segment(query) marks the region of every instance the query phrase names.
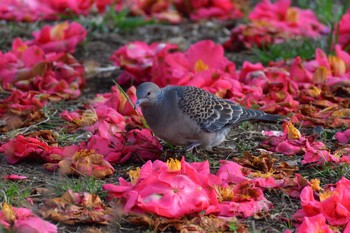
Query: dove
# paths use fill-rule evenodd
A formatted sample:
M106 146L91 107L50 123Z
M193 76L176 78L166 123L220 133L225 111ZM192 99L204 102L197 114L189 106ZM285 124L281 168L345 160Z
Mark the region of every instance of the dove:
M148 125L156 136L175 146L182 146L189 150L195 147L200 147L210 151L214 147L220 145L225 139L232 127L239 125L242 121L253 120L276 121L282 120L285 117L266 113L260 110L251 109L245 108L231 101L220 98L202 89L191 86L169 86L162 88L151 82L144 82L137 87L136 95L137 97L135 108L140 107L143 115Z

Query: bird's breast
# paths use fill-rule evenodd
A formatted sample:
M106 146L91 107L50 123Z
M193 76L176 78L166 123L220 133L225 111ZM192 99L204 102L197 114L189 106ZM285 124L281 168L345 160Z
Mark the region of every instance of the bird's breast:
M155 109L150 109L142 109L143 114L147 123L156 136L174 145L187 146L199 142L199 135L200 129L199 125L187 116L180 112L175 109L170 109L166 111L159 111L159 108Z

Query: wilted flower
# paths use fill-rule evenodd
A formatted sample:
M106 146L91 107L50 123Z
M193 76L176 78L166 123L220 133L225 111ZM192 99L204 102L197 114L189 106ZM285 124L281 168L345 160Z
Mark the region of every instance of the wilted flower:
M57 227L51 223L47 222L31 212L31 210L26 208L19 208L13 207L5 202L4 202L2 206L2 210L0 212L0 225L6 229L12 232L19 232L23 233L28 232L53 233L57 233Z
M83 149L84 150L77 151L71 158L67 158L62 160L58 163L59 167L59 173L66 175L75 175L92 176L98 178L104 178L113 174L114 169L110 163L105 160L103 155L95 153L93 150L89 150Z

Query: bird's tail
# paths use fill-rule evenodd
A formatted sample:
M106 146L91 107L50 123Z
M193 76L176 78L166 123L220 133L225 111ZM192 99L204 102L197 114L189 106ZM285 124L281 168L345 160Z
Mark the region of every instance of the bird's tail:
M279 121L284 121L288 119L286 117L273 114L269 114L264 112L260 110L250 109L242 108L243 112L240 118L242 121L249 120L255 120L270 121L274 121L272 122Z

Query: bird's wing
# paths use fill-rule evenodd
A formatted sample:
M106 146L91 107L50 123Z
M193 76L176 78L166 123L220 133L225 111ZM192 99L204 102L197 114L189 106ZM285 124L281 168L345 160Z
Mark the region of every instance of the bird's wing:
M217 97L199 88L193 87L185 86L183 87L176 87L176 92L179 98L178 102L178 106L182 112L198 123L201 128L207 131L212 132L216 132L228 125L238 121L243 112L242 108L240 106L232 105L232 103L225 100Z

